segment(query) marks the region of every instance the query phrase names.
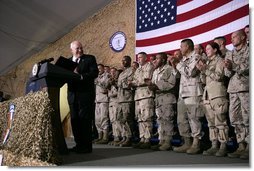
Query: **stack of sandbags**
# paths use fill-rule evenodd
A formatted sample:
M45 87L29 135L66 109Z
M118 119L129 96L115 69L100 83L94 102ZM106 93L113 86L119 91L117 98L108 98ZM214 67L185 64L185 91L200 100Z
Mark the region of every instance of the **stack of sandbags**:
M49 163L53 163L58 164L60 160L56 150L56 145L55 141L53 137L53 133L51 121L51 117L54 111L50 104L47 91L43 90L34 93L30 93L25 96L21 97L11 100L0 103L0 135L1 133L0 142L0 149L6 150L9 157L4 157L4 164L10 166L15 166L24 165L21 163L32 164L38 163L40 165L38 161ZM8 115L9 111L9 107L12 103L15 106L11 129L7 141L3 145L3 136L6 132Z
M12 152L3 150L0 152L3 156L3 161L2 165L4 166L8 166L12 167L17 166L57 166L54 164L50 163L41 161L41 160L29 158L21 155L14 155Z

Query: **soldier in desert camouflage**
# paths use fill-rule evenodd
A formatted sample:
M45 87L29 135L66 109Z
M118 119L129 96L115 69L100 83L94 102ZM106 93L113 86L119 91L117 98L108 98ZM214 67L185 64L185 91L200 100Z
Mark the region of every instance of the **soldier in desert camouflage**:
M181 52L183 56L182 60L177 64L178 60L174 60L176 67L176 69L180 72L181 76L180 83L179 97L177 109L178 113L177 118L178 127L180 135L184 138L184 143L182 146L173 148L175 152L178 152L192 154L198 154L201 150L200 145L200 141L203 135L202 131L202 127L200 119L204 116L204 114L201 109L201 103L203 92L203 86L201 81L200 72L196 66L201 59L202 61L201 55L195 54L193 41L190 39L185 39L181 41ZM193 137L193 142L192 144L191 137Z
M153 69L153 65L147 62L147 54L144 52L140 52L138 55L139 64L140 64L139 68L135 71L133 79L133 81L129 82L129 85L134 88L135 88L135 98L134 96L135 104L135 116L138 122L139 130L140 141L137 145L136 147L139 148L150 148L151 146L150 139L152 134L152 130L153 126L152 123L154 111L154 92L149 89L147 84L145 82L146 79L152 79Z
M98 64L99 75L98 76L95 80L96 92L96 97L95 101L96 105L95 110L95 123L98 133L98 139L97 139L93 142L100 144L106 144L108 143L109 123L109 104L108 91L107 89L109 85L109 79L110 77L108 73L106 72L104 72L104 65L102 64Z
M131 146L132 130L133 126L134 116L132 108L133 98L133 93L131 89L127 83L133 79L133 71L131 65L131 57L129 56L124 56L122 59L123 70L119 76L117 86L118 84L118 119L120 123L122 134L122 140L118 145L122 147L126 147Z
M225 75L229 77L230 79L227 91L229 94L229 99L230 103L229 108L230 123L235 129L236 138L239 145L238 149L233 153L229 153L228 156L234 158L239 157L245 159L249 159L249 117L250 113L249 98L250 100L249 91L249 47L246 42L246 33L242 30L234 32L231 36L231 40L234 47L233 52L232 50L232 55L227 55L225 59Z
M205 111L205 115L208 122L209 132L209 138L212 143L212 147L207 150L203 152L203 155L214 155L219 157L226 156L227 154L226 144L228 140L228 131L229 129L227 123L227 118L228 104L227 93L226 88L223 81L225 76L224 75L224 61L221 57L222 53L218 44L214 42L209 42L206 47L206 53L208 57L208 61L206 63L202 63L196 66L204 73L206 80L206 84L203 96L203 102Z
M173 121L175 112L174 111L174 104L176 103L176 99L174 94L173 93L173 87L174 89L176 78L175 80L175 75L173 72L173 68L169 65L167 63L167 54L165 53L160 53L156 55L155 70L153 74L152 80L146 80L147 84L149 85L149 89L155 92L155 111L156 113L158 126L159 142L158 146L154 147L157 149L163 151L171 149L171 140L174 133L174 126Z
M112 67L111 69L110 67L110 75L108 91L109 101L109 117L112 128L113 140L112 142L109 142L109 145L114 145L120 141L121 131L121 129L119 121L117 119L117 115L118 99L117 95L118 91L117 83L118 77L118 73L116 68Z

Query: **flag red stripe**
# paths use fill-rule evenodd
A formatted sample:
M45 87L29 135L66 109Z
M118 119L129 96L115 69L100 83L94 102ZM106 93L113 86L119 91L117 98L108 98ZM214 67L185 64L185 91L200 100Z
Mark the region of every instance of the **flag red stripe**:
M233 33L229 33L229 34L223 36L226 38L226 45L232 44L231 43L231 34ZM172 49L174 50L166 51L165 52L165 53L173 55L173 54L176 50L180 50L178 49ZM213 41L213 37L212 39L205 42L201 43L203 45L204 49L208 43L212 41ZM148 54L148 58L149 57L153 55L156 55L158 53L151 53L153 54ZM137 60L137 54L136 56L136 62ZM221 36L223 35L219 35L217 36ZM179 46L180 48L180 43ZM195 45L195 42L194 43Z
M183 5L183 4L191 2L193 0L177 0L177 6Z
M182 14L177 15L176 21L177 23L185 21L196 17L213 10L228 3L229 2L233 1L231 0L215 0L202 6L194 9Z
M169 42L186 38L200 34L217 28L241 18L248 15L249 13L249 7L250 6L246 5L242 7L225 15L214 20L208 22L204 24L194 27L193 28L181 31L166 35L148 39L142 40L137 40L136 43L136 47L142 47L160 44Z
M230 33L226 35L223 35L224 36L226 40L226 45L232 44L231 43L231 34L233 33ZM214 37L212 40L205 42L202 43L203 47L205 48L208 43L212 41L213 41ZM222 35L218 35L218 36L222 36Z

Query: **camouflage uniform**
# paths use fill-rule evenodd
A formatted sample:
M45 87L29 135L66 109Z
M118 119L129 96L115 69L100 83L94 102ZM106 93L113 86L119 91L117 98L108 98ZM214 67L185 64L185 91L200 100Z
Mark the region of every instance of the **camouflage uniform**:
M99 75L98 76L95 80L96 90L96 96L95 103L96 101L95 114L95 123L99 136L99 138L102 138L102 133L103 135L103 139L107 139L106 135L108 135L109 123L109 103L108 92L107 88L109 85L109 74L105 72L103 74Z
M133 74L132 68L130 67L128 68L127 68L121 72L118 78L118 84L117 82L118 88L118 99L117 120L119 120L121 128L122 134L123 139L124 137L124 141L129 141L132 135L131 128L133 123L134 117L132 117L133 115L131 112L131 106L133 102L133 94L131 89L129 88L128 83L129 80L132 80Z
M154 112L154 92L150 90L149 90L148 86L144 86L144 79L147 78L152 79L153 69L153 65L147 63L143 66L141 66L135 71L133 81L133 85L136 86L135 94L134 98L135 102L135 116L137 119L139 127L139 135L141 139L141 142L149 142L150 139L152 134L152 119Z
M216 56L212 59L207 61L207 67L205 72L206 80L206 85L203 96L203 102L205 111L205 115L208 122L209 132L209 137L212 143L211 149L202 154L221 156L225 156L226 152L226 143L228 140L228 131L227 118L228 104L226 88L223 81L224 79L224 71L223 60L220 56ZM221 144L220 152L218 152L218 142L222 143Z
M202 83L200 78L200 74L196 67L195 67L197 63L200 58L201 57L193 52L188 57L184 57L177 65L177 69L180 73L181 75L179 95L178 110L178 123L180 134L181 135L185 137L197 137L201 138L202 137L201 128L201 123L199 120L203 115L203 113L201 109L200 103L202 99L203 92ZM188 128L191 128L191 135L190 133ZM189 122L185 122L188 117Z
M229 107L230 121L235 130L237 141L239 143L245 142L245 143L249 144L249 116L250 112L249 99L250 99L249 94L249 46L245 45L238 51L235 49L233 50L232 55L227 55L226 58L232 61L232 71L225 69L225 75L229 77L230 77L230 79L227 92L229 93L229 97L230 103Z
M222 57L224 60L226 56L232 56L232 51L231 51L227 49L223 50L225 51L221 51L222 53L221 57ZM224 84L227 89L229 82L230 78L228 77L224 77ZM229 96L227 93L227 97L229 100Z
M167 64L162 67L163 68L158 68L154 71L152 81L153 84L157 85L157 86L159 90L156 90L155 105L155 110L157 118L158 128L159 139L161 144L165 144L169 149L170 145L170 141L174 133L174 127L173 123L174 113L174 104L176 103L176 99L174 93L173 95L173 90L176 81L175 74L173 74L173 68Z
M184 56L182 60L177 64L176 68L180 72L181 76L180 82L179 97L177 108L178 115L177 116L177 120L179 132L182 137L184 137L185 144L179 148L175 148L174 151L179 152L196 153L200 150L199 143L202 136L203 136L201 123L200 118L204 116L201 106L201 102L203 93L203 88L201 80L200 71L196 67L197 62L201 59L201 56L196 54L193 50L188 57ZM192 136L194 141L191 147L190 146L191 142L190 141L190 136ZM189 152L187 151L191 149L196 149Z
M226 56L231 55L232 55L232 52L229 50L225 48L224 50L221 50L222 53L221 57L224 59Z
M121 129L119 120L117 118L118 99L117 95L118 93L117 80L114 80L115 83L112 83L108 92L109 100L109 117L112 128L113 135L114 139L114 141L119 141L119 139L121 135Z

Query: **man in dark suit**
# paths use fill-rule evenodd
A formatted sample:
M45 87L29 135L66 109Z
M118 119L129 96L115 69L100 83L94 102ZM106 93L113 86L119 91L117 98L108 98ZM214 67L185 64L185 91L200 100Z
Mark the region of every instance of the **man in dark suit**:
M70 150L79 153L88 153L92 152L92 120L94 116L94 107L95 95L94 80L98 75L98 70L96 60L94 56L85 54L83 52L82 44L78 41L73 41L70 45L71 52L73 56L69 59L79 64L74 71L76 73L80 75L80 81L73 81L68 83L68 101L70 109L71 117L71 122L74 138L76 145Z

